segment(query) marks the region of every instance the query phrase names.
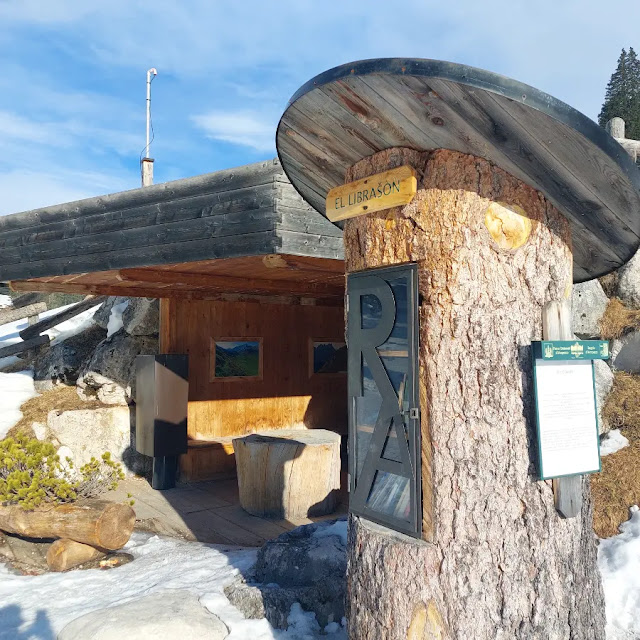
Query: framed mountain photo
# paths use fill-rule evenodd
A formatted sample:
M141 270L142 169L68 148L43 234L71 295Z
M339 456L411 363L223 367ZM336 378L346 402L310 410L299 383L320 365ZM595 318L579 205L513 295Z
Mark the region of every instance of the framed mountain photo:
M347 369L347 348L345 342L341 341L317 339L310 339L309 344L309 375L322 374L345 374Z
M223 338L211 340L211 366L210 377L211 381L218 380L255 380L262 379L262 338L248 338Z

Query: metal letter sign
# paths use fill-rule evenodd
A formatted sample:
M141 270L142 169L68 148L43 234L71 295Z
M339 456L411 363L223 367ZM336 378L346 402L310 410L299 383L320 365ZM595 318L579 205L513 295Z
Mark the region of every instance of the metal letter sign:
M372 270L350 275L347 280L348 325L347 334L348 346L350 510L355 514L415 537L421 537L421 517L420 428L417 347L417 270L415 265L398 267Z

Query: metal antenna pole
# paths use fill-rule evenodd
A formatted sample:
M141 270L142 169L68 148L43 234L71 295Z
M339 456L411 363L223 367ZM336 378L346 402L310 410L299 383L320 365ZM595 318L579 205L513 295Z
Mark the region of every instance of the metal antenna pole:
M146 97L146 137L145 158L149 158L150 136L151 110L151 83L153 79L157 74L157 69L152 68L147 71L147 77L146 86L147 90Z
M147 71L146 92L146 136L145 155L141 162L142 172L142 186L149 186L153 184L153 160L149 155L149 150L151 142L150 136L151 124L151 83L157 74L156 68L151 68Z

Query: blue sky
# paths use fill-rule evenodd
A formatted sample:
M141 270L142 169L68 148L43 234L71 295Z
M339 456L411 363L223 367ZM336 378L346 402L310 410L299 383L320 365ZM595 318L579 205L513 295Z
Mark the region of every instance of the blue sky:
M274 157L276 123L294 91L309 78L333 66L358 59L390 56L435 58L474 65L507 75L545 90L596 119L607 83L622 47L640 46L640 3L636 0L504 0L394 1L329 0L233 1L201 0L0 0L0 215L139 186L139 155L144 146L145 76L149 66L159 69L153 88L155 181L162 182Z

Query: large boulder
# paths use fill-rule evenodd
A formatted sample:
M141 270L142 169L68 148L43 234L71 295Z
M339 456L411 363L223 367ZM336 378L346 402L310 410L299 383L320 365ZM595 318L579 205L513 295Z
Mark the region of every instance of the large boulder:
M142 298L132 298L129 303L123 314L122 318L125 331L131 335L142 336L146 336L158 334L159 330L159 301L156 299Z
M86 400L96 397L106 404L121 404L135 399L135 359L138 354L150 355L158 353L158 341L157 336L131 336L122 329L110 337L102 341L97 347L92 358L82 369L77 383L79 396Z
M574 286L572 297L572 324L573 332L579 337L583 339L595 338L600 336L600 330L599 323L607 307L609 301L599 281L595 279Z
M114 459L124 463L123 457L125 453L131 446L131 428L130 409L125 406L116 406L94 409L88 409L59 412L54 410L48 413L47 424L49 435L64 448L65 458L70 454L75 467L79 468L90 461L93 456L99 460L104 452L109 451Z
M118 297L109 297L100 307L95 313L93 317L93 321L105 330L108 328L109 320L111 316L111 312L114 306L119 305L130 300L128 297L116 296Z
M79 372L82 367L92 356L97 346L106 336L106 330L99 326L94 324L80 333L48 348L40 350L33 361L34 377L34 387L40 392L49 390L59 384L74 385L79 377Z
M275 628L286 629L288 625L287 619L294 603L299 603L305 611L314 612L321 628L332 622L340 622L344 615L344 601L346 585L346 520L305 525L283 534L274 540L269 541L260 549L253 573L245 579L239 578L224 589L227 597L247 618L254 619L265 617Z
M625 335L618 339L613 340L611 351L611 361L613 369L633 373L640 373L640 330L636 330Z
M630 308L640 308L640 251L634 255L632 259L618 270L618 274L616 294L625 305Z
M611 427L603 416L602 411L607 398L613 386L614 378L613 372L605 360L594 360L595 383L599 428L599 433L603 434L609 431Z
M228 634L227 626L217 617L200 604L198 597L190 592L179 590L166 590L149 595L121 604L91 612L67 624L57 636L57 640L77 640L82 639L103 640L175 640L224 640Z

